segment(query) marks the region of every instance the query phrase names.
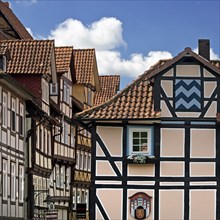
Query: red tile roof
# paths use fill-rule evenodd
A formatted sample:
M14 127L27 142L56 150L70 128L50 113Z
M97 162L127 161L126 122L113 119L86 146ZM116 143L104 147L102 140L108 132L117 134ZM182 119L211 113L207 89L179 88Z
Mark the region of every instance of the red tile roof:
M95 92L94 101L94 106L100 105L100 104L105 102L115 95L119 89L120 81L120 76L118 75L106 75L104 76L99 76L101 90L97 92Z
M98 106L85 110L77 115L78 118L85 120L90 120L94 119L99 120L105 120L109 119L113 120L120 119L127 119L125 120L134 119L153 119L160 118L160 112L154 112L153 85L154 77L159 73L168 69L173 66L177 62L186 56L190 56L196 59L205 66L217 73L220 74L220 69L213 65L205 59L199 55L193 52L190 48L187 48L177 56L172 59L168 60L164 60L160 61L153 66L132 83L123 90L106 102Z
M74 49L74 63L76 75L77 82L83 84L89 84L93 85L93 76L96 63L95 49Z
M54 45L54 41L52 40L11 40L9 41L0 41L0 46L6 46L9 50L11 58L7 65L7 73L10 74L49 74L51 70L51 61Z
M24 26L9 7L9 3L0 1L0 11L5 18L9 23L21 39L33 39L29 32L27 30ZM6 40L7 32L5 36L2 35Z
M56 64L57 72L67 72L69 70L70 66L71 59L73 54L73 47L55 47Z

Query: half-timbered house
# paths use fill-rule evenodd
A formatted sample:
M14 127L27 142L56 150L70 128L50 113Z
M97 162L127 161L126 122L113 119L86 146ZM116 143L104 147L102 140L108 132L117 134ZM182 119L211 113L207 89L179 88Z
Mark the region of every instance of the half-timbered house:
M53 207L58 210L58 219L71 219L72 208L73 188L73 182L74 168L76 163L75 150L75 139L76 127L72 120L73 107L72 90L73 85L76 81L75 73L73 66L74 63L73 58L73 47L56 47L55 50L56 62L57 76L58 82L50 88L55 90L50 92L53 94L53 101L57 104L58 108L58 119L60 125L55 127L53 133L53 146L52 150L53 154L53 172L51 176L50 185L50 191L48 200Z
M73 94L74 98L83 104L83 109L87 109L93 106L94 102L94 97L95 91L100 91L100 86L98 72L97 64L96 60L95 49L74 49L74 68L75 70L77 83L73 87ZM86 130L79 126L77 132L76 157L76 161L77 161L75 169L74 177L73 200L73 210L76 211L77 204L82 203L87 204L87 211L89 206L88 202L89 200L89 192L91 177L90 179L91 165L91 134Z
M5 40L24 39L33 39L31 35L13 12L10 7L9 2L4 2L0 1L0 40Z
M0 182L1 180L0 189L0 216L5 219L24 219L25 214L24 205L24 189L25 167L25 140L26 128L25 124L26 112L26 101L32 99L32 95L12 77L6 73L7 62L10 58L10 53L7 47L3 46L0 46L0 120Z
M56 122L50 115L50 85L57 84L55 60L54 41L50 40L12 40L10 41L1 41L0 45L9 48L11 58L7 65L6 72L32 92L34 96L34 100L31 102L27 102L27 109L28 113L26 121L26 127L27 131L26 138L26 147L22 150L25 150L26 172L27 174L25 179L26 185L25 200L27 203L25 207L25 213L27 213L27 218L31 220L34 216L41 218L44 216L44 212L47 208L47 203L44 202L48 193L50 178L52 171L51 134L53 126Z
M90 205L90 219L152 219L156 220L203 219L220 219L220 192L219 188L220 180L220 139L219 118L220 104L219 100L220 88L220 61L210 61L210 49L208 40L199 40L199 54L194 53L189 47L172 59L160 61L114 97L105 103L78 114L79 119L91 125L92 139L92 161Z

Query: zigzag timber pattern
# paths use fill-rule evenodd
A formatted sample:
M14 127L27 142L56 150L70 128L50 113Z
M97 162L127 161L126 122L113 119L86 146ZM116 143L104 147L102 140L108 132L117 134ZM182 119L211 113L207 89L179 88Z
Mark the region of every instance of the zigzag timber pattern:
M175 106L176 110L201 110L201 84L200 80L176 80L175 83Z

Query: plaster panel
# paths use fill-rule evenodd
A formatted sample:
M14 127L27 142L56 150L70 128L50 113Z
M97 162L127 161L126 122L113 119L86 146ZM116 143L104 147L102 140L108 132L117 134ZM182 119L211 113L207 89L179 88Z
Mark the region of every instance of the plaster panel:
M105 155L103 151L97 141L96 143L96 156L103 156L104 158Z
M215 129L191 129L191 145L190 156L196 158L194 157L205 158L214 158L216 154L216 133Z
M160 190L159 195L159 211L160 209L159 218L161 220L180 220L184 218L184 191L182 190Z
M129 164L128 167L128 176L154 176L155 172L155 165L153 164Z
M198 118L201 113L199 112L176 112L177 117L187 117Z
M169 110L165 102L165 101L162 100L161 103L161 117L172 117L172 115ZM169 103L172 105L172 102Z
M127 192L127 208L128 206L127 211L127 220L134 220L134 219L130 214L130 201L129 197L130 197L136 193L141 192L145 193L151 197L152 197L151 200L151 212L148 218L146 219L149 220L154 220L154 190L139 189L137 190L129 189Z
M190 176L193 177L210 177L215 176L215 163L209 162L199 163L201 162L191 162L190 165Z
M212 220L216 219L216 214L215 216L216 210L216 204L215 206L216 200L216 190L191 190L190 193L190 206L189 204L190 210L190 219L209 220L214 219Z
M116 176L116 175L112 167L111 168L111 164L107 161L97 161L96 164L97 162L96 167L96 175L99 176Z
M160 185L163 186L184 186L184 182L160 182Z
M98 198L109 218L110 219L122 219L123 202L122 189L97 189L97 196Z
M161 162L161 166L160 173L161 176L184 176L184 162Z
M103 127L99 126L98 128L97 126L97 131L100 136L105 144L107 148L112 156L122 156L122 133L123 129L119 127Z
M144 186L151 185L155 185L155 181L128 181L127 184L130 185L146 185Z
M184 129L168 128L162 128L161 131L161 146L160 144L161 150L161 156L164 157L184 157L184 145L185 135L185 131Z
M161 86L164 91L165 92L167 97L173 97L173 81L169 80L162 80L161 82Z
M216 77L204 68L203 69L204 77L209 77L214 78Z
M163 75L163 76L168 77L173 77L173 68L171 69L164 74Z
M213 101L207 111L204 117L214 117L215 118L216 117L217 109L217 102L215 101Z
M177 65L176 68L176 76L187 77L200 77L200 66L198 65Z
M216 89L217 85L217 83L215 82L209 81L205 81L204 84L204 97L206 98L210 98L210 97L215 89Z

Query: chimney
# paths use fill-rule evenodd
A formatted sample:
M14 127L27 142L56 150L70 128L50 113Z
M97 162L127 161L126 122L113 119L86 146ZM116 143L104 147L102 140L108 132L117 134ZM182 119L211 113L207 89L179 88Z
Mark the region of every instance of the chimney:
M198 48L199 54L199 55L203 57L208 60L210 60L210 43L209 39L199 39L198 44L199 50Z

